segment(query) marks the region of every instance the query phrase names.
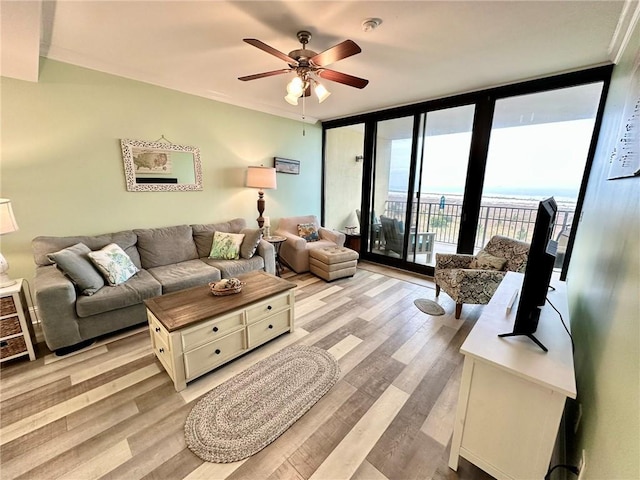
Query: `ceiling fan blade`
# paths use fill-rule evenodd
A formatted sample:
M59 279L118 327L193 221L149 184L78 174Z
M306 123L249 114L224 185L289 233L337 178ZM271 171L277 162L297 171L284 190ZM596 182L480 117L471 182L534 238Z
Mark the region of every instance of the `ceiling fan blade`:
M262 50L275 56L281 59L290 64L297 66L299 64L296 60L282 52L279 51L272 47L257 39L249 38L244 38L243 41Z
M280 69L282 70L277 70L266 72L250 75L237 78L242 81L246 81L258 79L276 75L287 73L291 72L291 69Z
M309 60L316 66L321 66L328 65L337 61L359 53L361 52L361 48L356 43L351 40L346 40L316 55Z
M369 82L368 80L357 77L336 71L328 69L322 69L317 71L317 75L324 79L331 81L340 83L357 88L361 89L365 87Z

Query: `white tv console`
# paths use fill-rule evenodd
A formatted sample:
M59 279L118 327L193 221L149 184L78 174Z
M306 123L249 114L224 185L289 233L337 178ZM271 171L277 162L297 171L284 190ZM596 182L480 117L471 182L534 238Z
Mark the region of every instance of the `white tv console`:
M520 295L508 313L507 308L513 293L521 288L524 274L508 272L460 349L465 356L449 462L450 469L457 470L459 455L498 479L542 479L547 473L564 408L566 398L576 398L576 386L571 341L561 322L557 312L548 303L542 308L536 336L549 350L547 354L526 336L499 338L498 334L512 331ZM565 283L553 280L552 284L557 290L548 292L548 298L561 313L568 328L569 324Z

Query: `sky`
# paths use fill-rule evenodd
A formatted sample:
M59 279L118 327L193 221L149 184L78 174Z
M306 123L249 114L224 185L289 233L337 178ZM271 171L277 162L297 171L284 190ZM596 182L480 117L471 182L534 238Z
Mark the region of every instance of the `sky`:
M494 129L491 136L485 181L485 195L490 193L541 196L550 195L576 197L581 182L594 124L594 119L569 121ZM425 142L425 167L423 173L423 192L428 193L462 193L466 174L471 132L429 136ZM392 147L391 174L391 190L406 191L411 145L411 139L394 140Z

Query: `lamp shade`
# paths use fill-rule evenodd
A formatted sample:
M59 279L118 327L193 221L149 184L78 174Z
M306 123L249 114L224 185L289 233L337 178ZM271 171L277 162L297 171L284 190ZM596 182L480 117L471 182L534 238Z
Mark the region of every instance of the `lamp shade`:
M0 234L10 233L18 230L19 228L13 213L10 199L0 199Z
M252 166L254 167L248 167L247 173L246 186L261 189L277 189L276 176L276 172L275 168L262 166L258 167Z

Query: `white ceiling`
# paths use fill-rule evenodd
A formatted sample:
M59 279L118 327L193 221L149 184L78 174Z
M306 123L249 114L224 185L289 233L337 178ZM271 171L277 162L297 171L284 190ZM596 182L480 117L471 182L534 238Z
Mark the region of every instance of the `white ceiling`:
M638 0L572 1L270 1L46 1L2 0L2 75L36 82L38 69L38 47L41 56L281 116L300 119L302 108L289 105L283 98L289 75L280 75L242 83L236 77L288 67L285 62L241 41L245 38L256 38L285 53L300 47L295 32L304 29L313 32L308 48L320 52L348 38L362 47L362 53L332 64L329 68L371 80L363 91L328 81L323 82L333 94L320 105L314 97L307 98L305 109L308 121L332 119L553 74L613 62L638 11ZM364 32L360 25L367 17L379 17L384 21L375 31Z

